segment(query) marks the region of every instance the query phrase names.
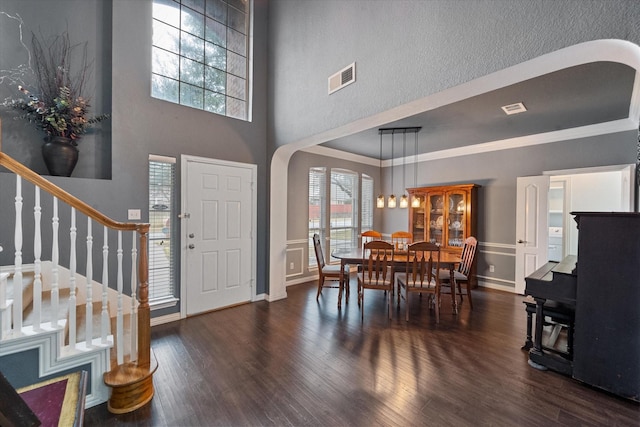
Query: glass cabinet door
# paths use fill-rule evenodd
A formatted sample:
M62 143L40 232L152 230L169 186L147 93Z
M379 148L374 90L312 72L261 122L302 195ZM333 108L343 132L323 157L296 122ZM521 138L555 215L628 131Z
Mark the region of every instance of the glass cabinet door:
M467 193L463 191L453 191L447 193L447 246L454 247L463 247L465 236L466 216L465 218L467 199Z
M444 226L445 222L444 207L444 193L429 193L427 203L427 215L429 231L428 238L431 243L435 243L442 246L444 239Z
M412 208L411 214L412 216L411 221L412 227L411 231L414 242L426 240L425 239L425 198L423 194L416 194L420 199L420 206L416 208Z

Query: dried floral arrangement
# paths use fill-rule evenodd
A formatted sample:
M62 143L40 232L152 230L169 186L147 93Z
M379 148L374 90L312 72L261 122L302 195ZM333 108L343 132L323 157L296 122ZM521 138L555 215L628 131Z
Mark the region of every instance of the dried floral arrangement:
M44 38L32 33L32 46L33 68L37 86L37 93L32 93L23 86L18 86L19 91L24 94L23 98L9 98L4 101L4 105L20 111L19 118L25 119L50 136L68 137L74 143L95 124L109 118L109 113L93 116L89 114L89 99L84 96L86 83L92 74L93 62L87 58L87 43L72 45L67 31L45 43ZM76 66L76 72L71 71L72 64ZM72 62L78 56L77 62Z

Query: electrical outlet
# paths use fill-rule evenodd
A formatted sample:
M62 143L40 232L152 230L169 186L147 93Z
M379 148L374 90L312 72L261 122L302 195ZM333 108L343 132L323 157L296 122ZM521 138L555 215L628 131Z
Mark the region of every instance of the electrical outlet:
M494 265L490 265L489 267L489 271L491 272L495 272L495 267Z
M141 218L141 210L139 209L128 209L128 220L140 220Z
M295 263L291 262L289 268L290 270L294 270L294 264Z

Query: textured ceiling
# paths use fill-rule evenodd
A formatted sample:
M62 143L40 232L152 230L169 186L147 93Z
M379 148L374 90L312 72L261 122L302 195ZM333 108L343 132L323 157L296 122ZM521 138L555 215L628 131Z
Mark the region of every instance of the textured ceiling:
M418 134L418 153L423 153L573 128L627 118L629 110L636 70L626 65L614 62L595 62L572 67L531 79L509 86L381 126L385 128L394 127L423 127ZM378 127L322 144L324 146L377 159L380 157L380 139ZM501 106L522 102L529 111L509 116L502 111ZM391 135L383 135L383 160L391 158ZM396 135L394 158L402 157L402 135ZM407 155L414 155L414 134L407 134Z

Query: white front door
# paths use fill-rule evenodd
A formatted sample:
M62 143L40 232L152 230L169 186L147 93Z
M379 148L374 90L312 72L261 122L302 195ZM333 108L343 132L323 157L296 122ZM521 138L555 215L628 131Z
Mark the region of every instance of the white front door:
M531 177L517 177L516 224L516 255L515 278L515 291L519 294L524 294L525 288L525 278L547 262L548 244L548 194L550 182L549 176L535 176Z
M243 164L184 156L182 161L183 197L182 247L184 256L182 289L186 306L184 312L186 316L250 301L254 293L253 286L255 282L255 246L253 229L256 215L256 199L253 185L256 169L255 165Z

